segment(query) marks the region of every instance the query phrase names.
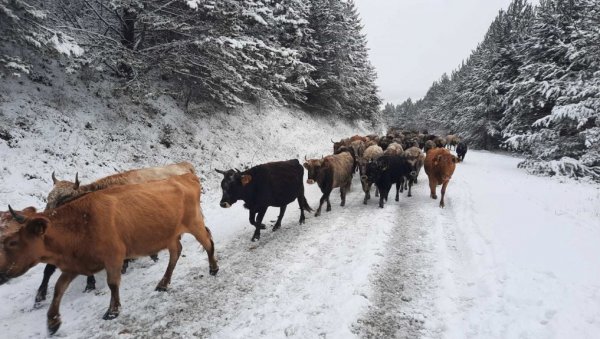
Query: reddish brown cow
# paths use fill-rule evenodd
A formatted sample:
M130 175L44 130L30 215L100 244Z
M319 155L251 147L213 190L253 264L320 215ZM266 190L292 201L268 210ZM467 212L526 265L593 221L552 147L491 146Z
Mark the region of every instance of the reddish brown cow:
M54 210L36 213L34 208L29 208L20 213L11 212L11 219L3 221L5 225L0 234L0 281L18 277L40 262L56 265L63 272L55 285L54 296L48 312L48 329L51 334L57 331L61 323L59 308L61 299L70 282L79 274L91 275L103 269L107 271L107 282L111 292L110 305L103 319L113 319L119 315L120 308L119 287L121 276L121 266L124 259L150 255L166 248L170 256L168 267L156 290L165 291L170 283L171 277L181 252L180 236L184 233L191 233L207 251L211 275L215 275L218 271L211 234L205 224L200 205L201 184L197 176L191 173L159 181L141 184L117 186L87 194Z
M455 169L456 163L458 162L458 158L450 153L446 148L436 148L428 151L426 156L424 165L426 174L429 176L430 196L433 199L437 199L436 190L436 185L442 185L441 194L440 207L442 208L445 206L444 199L447 186Z

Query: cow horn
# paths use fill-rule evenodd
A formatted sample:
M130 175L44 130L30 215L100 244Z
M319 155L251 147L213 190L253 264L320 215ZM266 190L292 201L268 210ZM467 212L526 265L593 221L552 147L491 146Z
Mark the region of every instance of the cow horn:
M24 216L16 214L16 213L9 204L8 206L9 210L13 218L19 223L24 223L26 219Z
M74 187L73 187L75 190L79 188L80 183L78 179L78 172L76 172L75 180L74 185Z
M307 156L305 154L304 160L307 161L308 161Z
M236 168L235 170L237 173L241 173L241 171L240 170Z
M57 179L55 176L55 172L53 171L51 176L52 178L53 184L56 184L58 180Z
M332 140L334 139L330 139L332 143L334 143L336 142Z
M215 169L216 172L221 174L224 175L226 174L226 171L221 170L217 169Z

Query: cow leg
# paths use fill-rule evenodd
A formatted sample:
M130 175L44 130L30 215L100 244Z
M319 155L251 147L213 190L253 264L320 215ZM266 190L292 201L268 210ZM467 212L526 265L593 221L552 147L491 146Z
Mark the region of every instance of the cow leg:
M387 196L387 192L384 190L383 190L380 192L379 207L382 208L384 207L384 201L386 200Z
M62 272L61 275L57 281L54 290L54 294L53 299L49 308L47 315L47 327L49 334L54 334L59 328L61 324L60 309L59 311L61 300L65 292L69 285L77 275L74 273Z
M395 201L399 201L399 192L402 185L402 184L401 180L400 180L396 182L396 190Z
M131 259L125 259L123 262L121 270L121 274L125 274L127 271L129 265L129 261L130 263Z
M274 231L278 230L281 226L281 221L285 213L287 206L288 205L283 205L285 206L280 207L280 213L276 222L273 228L273 232Z
M110 320L114 319L119 316L120 311L121 303L120 305L119 287L121 276L121 265L122 261L118 259L123 256L116 255L112 261L105 264L105 267L107 275L107 284L111 292L111 297L109 307L105 313L103 317L104 320Z
M250 224L256 227L257 227L256 218L256 214L259 212L256 210L250 209L249 214L249 218ZM266 225L262 224L259 223L261 229L266 229Z
M372 185L372 183L367 183L369 184L366 184L365 198L364 199L363 204L367 205L367 201L371 199L370 192Z
M87 277L86 286L84 292L88 292L96 289L95 285L96 281L94 276L92 275L88 276Z
M180 256L182 250L182 246L178 238L173 243L169 245L168 249L169 251L169 262L165 273L163 277L157 286L155 290L163 292L166 291L171 281L172 274L175 267Z
M340 206L345 206L346 189L346 187L340 187L340 192L341 202Z
M375 197L378 197L379 195L379 190L377 186L376 185L375 192Z
M252 238L251 237L251 241L255 241L260 240L260 231L262 227L261 227L264 216L268 207L265 207L258 210L255 228L255 231Z
M51 275L55 272L56 268L56 266L48 264L47 264L44 269L43 278L42 282L38 289L35 301L34 307L37 307L40 302L46 300L47 290L48 285Z
M316 211L315 213L315 217L319 216L321 214L321 210L322 206L326 199L326 195L324 193L320 199L319 206Z
M329 195L328 195L326 200L327 204L326 212L330 212L331 210L331 204L329 199Z
M447 184L448 186L449 180L447 180L442 184L441 193L440 208L444 208L445 206L444 200Z
M404 190L404 180L405 180L404 178L400 178L400 192L403 192Z
M411 191L413 182L412 179L409 179L408 184L408 197L412 197Z
M303 200L305 200L305 196L301 195L297 198L301 213L300 217L299 224L304 224L305 222L305 218L304 209L307 207L305 206L304 205Z
M433 199L437 199L436 190L436 183L430 176L429 180L430 192L430 197Z
M216 275L219 269L215 255L215 251L214 244L211 233L208 227L205 226L203 220L200 220L197 224L198 226L194 227L190 230L192 234L196 239L203 247L206 251L208 256L209 266L209 272L212 276Z
M150 255L151 260L153 260L155 262L159 261L158 260L158 254L154 254Z

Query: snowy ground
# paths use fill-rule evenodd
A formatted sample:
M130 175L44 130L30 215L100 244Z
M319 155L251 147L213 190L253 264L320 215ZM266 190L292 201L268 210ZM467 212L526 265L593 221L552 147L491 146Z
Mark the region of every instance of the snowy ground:
M344 338L352 336L378 337L511 338L594 337L600 330L600 267L596 264L600 253L600 187L591 185L530 176L515 168L519 158L471 151L458 167L448 190L446 210L429 198L424 172L410 199L402 195L399 203L390 201L382 211L374 202L365 207L357 181L344 209L338 206L339 196L334 198L333 211L317 218L310 217L304 226L297 225L299 214L296 208L289 209L280 232L266 232L258 245L250 243L251 229L247 224L246 211L238 204L228 211L217 207L218 194L213 194L204 199L205 214L214 233L221 269L217 277L208 277L206 257L191 237L184 239L184 255L176 269L170 292L160 293L152 291L166 265L166 253L156 265L146 258L139 259L123 279L122 288L123 312L117 320L107 322L100 319L108 303L109 295L101 273L98 292L83 295L84 279L75 280L62 302L63 326L58 334L62 337L216 337L321 337ZM34 293L41 276L41 266L1 288L0 330L15 337L38 337L45 334L45 314L48 302L40 309L32 309ZM307 189L308 202L315 206L319 196L318 188L312 186ZM277 210L271 210L266 219L274 221Z
M329 139L369 132L364 126L331 121L288 108L246 108L240 112L183 112L173 100L153 95L138 104L67 84L33 90L29 83L0 83L0 211L9 203L19 209L31 205L43 207L53 169L60 178L70 178L79 170L83 183L120 170L183 160L194 162L204 184L203 206L209 228L213 231L221 270L216 277L209 276L206 256L192 237L184 237L183 256L176 267L169 292L153 292L166 267L167 253L161 253L158 264L142 257L131 265L121 284L122 313L115 321L100 320L110 300L104 273L98 273L98 291L84 295L84 277L75 280L62 301L63 325L56 336L68 338L146 338L150 337L273 338L423 337L430 338L593 338L600 332L600 190L600 185L531 176L516 168L519 158L470 150L464 163L459 164L449 187L445 210L429 197L424 171L411 199L404 196L380 210L375 201L364 207L360 186L356 178L345 208L340 208L337 190L333 193L333 210L317 218L309 216L305 225L297 225L299 214L295 203L288 209L280 232L264 231L259 244L251 243L252 230L240 202L227 210L218 207L220 177L213 170L247 166L272 160L320 156L331 151ZM23 276L0 287L0 338L36 338L45 336L47 300L39 310L32 307L44 265L39 265ZM315 208L321 194L316 186L307 186L307 201ZM274 223L278 210L270 209L265 220ZM172 147L164 146L166 124Z

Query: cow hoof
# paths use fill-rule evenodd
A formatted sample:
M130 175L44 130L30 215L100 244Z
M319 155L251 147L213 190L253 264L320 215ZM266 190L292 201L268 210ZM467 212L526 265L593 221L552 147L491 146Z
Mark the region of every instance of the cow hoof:
M442 208L446 207L445 206L445 204L444 203L440 203L439 207Z
M93 284L87 284L83 292L83 293L87 293L92 291L96 289L95 285Z
M165 292L167 291L167 287L166 286L158 285L155 289L155 291L161 292Z
M273 226L272 231L276 231L280 229L281 225L277 225L277 224Z
M435 194L429 196L431 197L431 198L435 200L436 198L437 200L437 195L433 195Z
M367 205L367 200L364 200L363 203L365 205Z
M320 211L319 211L315 213L315 217L316 217L320 216L321 212L320 214Z
M412 194L408 194L408 197L412 197Z
M112 320L118 317L119 315L119 311L111 311L109 310L104 314L103 319L106 320Z
M51 335L55 334L58 330L60 327L62 322L60 316L58 315L51 319L48 319L47 321L47 325L48 333Z
M159 261L158 260L158 255L156 254L154 254L149 257L155 262Z
M256 241L260 240L260 237L255 236L254 235L251 239L252 242L256 242Z
M397 203L399 201L399 197L396 197L395 200Z
M331 207L328 207L326 210L326 212L330 212L331 211Z
M262 230L266 229L266 225L265 224L261 224L260 227L260 229L264 229Z
M46 294L41 292L37 292L39 293L37 294L35 300L35 304L37 304L41 302L46 300Z
M210 268L209 270L209 274L213 276L216 276L219 270L219 268L217 267L215 268Z

